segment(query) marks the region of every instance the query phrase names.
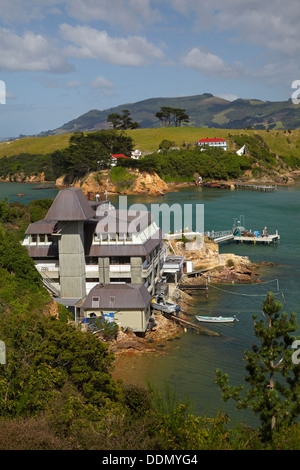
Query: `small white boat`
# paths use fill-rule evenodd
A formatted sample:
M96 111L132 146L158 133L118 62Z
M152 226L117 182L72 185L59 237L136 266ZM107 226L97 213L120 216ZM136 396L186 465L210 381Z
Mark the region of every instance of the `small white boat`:
M230 317L224 317L220 316L216 317L210 316L196 316L196 319L199 321L203 322L220 323L225 323L230 322L239 321L236 316Z
M151 301L151 307L157 310L159 310L166 313L174 313L176 309L177 304L171 303L172 302L167 302L162 295L158 294L153 297Z

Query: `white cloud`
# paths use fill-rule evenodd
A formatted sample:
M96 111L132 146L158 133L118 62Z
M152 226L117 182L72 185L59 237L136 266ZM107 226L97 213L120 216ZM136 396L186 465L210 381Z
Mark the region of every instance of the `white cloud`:
M241 42L246 42L257 45L270 50L291 55L296 55L300 49L300 30L299 26L300 8L299 0L225 0L210 0L209 2L198 0L169 0L174 8L180 13L190 17L193 26L197 32L214 28L216 32L221 31L226 31L232 34L232 38Z
M113 96L114 94L114 84L103 76L98 76L91 81L90 85L93 89L98 90L106 96Z
M151 7L150 0L128 0L125 2L122 0L67 0L67 10L69 15L81 21L89 21L100 20L105 21L111 24L121 25L127 29L132 29L133 31L140 30L144 22L150 23L160 18L160 14L158 10Z
M27 23L33 20L41 20L45 18L48 14L61 14L62 12L61 7L63 7L63 1L59 0L1 0L1 19L3 23L10 24L15 22L20 23Z
M201 74L211 76L216 76L226 78L233 78L237 76L241 76L242 73L244 73L242 64L236 63L233 65L226 64L220 57L210 52L200 48L194 47L185 55L181 57L179 61L183 66L191 68L198 70Z
M138 36L130 36L126 38L114 38L109 36L106 31L102 31L86 26L78 26L74 27L67 24L62 24L59 28L64 39L69 41L74 44L67 47L67 51L69 55L78 58L85 58L100 59L107 63L115 65L130 66L138 66L147 64L150 59L159 59L163 57L162 50L149 42L144 37Z
M92 80L91 84L92 88L108 89L112 89L114 86L114 84L102 76L99 76Z
M0 69L4 69L10 71L38 71L62 73L70 72L73 68L68 64L64 53L54 46L43 36L29 31L20 36L4 28L0 28Z
M42 20L49 15L62 15L66 11L69 17L74 18L82 22L97 21L103 21L113 25L119 25L128 30L138 30L142 29L144 24L150 24L161 18L161 14L157 8L153 8L151 0L112 0L12 0L1 0L1 21L7 24L11 24L15 22L22 23L27 23L33 20Z

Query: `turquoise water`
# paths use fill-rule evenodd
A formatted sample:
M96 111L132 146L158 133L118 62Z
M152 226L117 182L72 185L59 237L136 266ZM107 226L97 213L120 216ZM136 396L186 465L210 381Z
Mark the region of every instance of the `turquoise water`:
M23 204L27 204L31 201L37 199L54 198L59 191L56 189L36 189L42 186L41 184L17 183L0 183L0 200L7 198L9 202L15 202L17 201ZM18 196L19 193L24 195L22 196Z
M167 382L175 390L181 398L188 397L194 405L194 413L206 413L213 417L216 411L223 410L228 412L233 422L245 420L250 424L258 423L252 414L236 410L233 402L223 403L218 389L214 382L216 368L220 368L229 374L230 384L244 384L245 366L243 359L243 350L251 350L252 342L257 342L253 334L253 314L260 314L262 302L268 291L277 292L277 284L281 293L277 296L284 304L283 309L288 312L296 311L300 325L300 251L299 246L300 224L300 185L287 188L278 188L277 192L265 193L250 191L236 191L202 188L186 188L157 198L142 196L128 196L128 204L143 203L149 208L152 203L183 204L204 204L204 230L231 230L234 218L244 214L246 228L261 231L267 225L269 233L279 232L281 238L279 244L274 246L259 246L227 244L220 248L220 252L228 252L249 257L251 261L270 261L279 265L260 268L261 277L267 283L256 285L226 285L210 287L208 300L202 294L196 299L195 314L238 314L239 322L227 325L217 325L213 328L221 333L222 337L208 337L196 334L190 331L169 343L167 349L168 354L156 358L147 356L130 358L126 375L133 376L142 383L150 382L163 391ZM8 183L0 183L0 200L7 196L10 202L17 200L27 204L31 199L55 197L57 190L34 190L35 185ZM113 203L118 203L118 196L110 197ZM25 193L24 197L15 196L20 192Z
M204 231L231 229L234 218L244 214L246 228L261 231L267 225L269 233L279 232L281 238L279 245L269 246L259 246L228 244L220 247L220 252L227 252L249 257L251 261L259 262L263 261L277 263L277 266L264 267L260 269L261 278L267 283L260 285L223 285L209 288L209 299L200 294L196 302L195 313L204 315L213 313L223 315L238 314L239 322L227 325L217 325L213 328L223 334L220 338L208 337L189 332L169 345L168 354L157 361L144 358L135 358L132 367L132 373L137 374L140 369L141 381L149 381L162 390L165 388L165 383L169 383L177 392L180 397L189 397L197 413L206 413L212 417L220 409L228 412L233 422L243 420L251 424L257 424L256 418L249 412L237 411L232 401L225 403L220 399L220 392L214 382L216 368L220 368L229 375L231 385L245 384L244 378L246 374L243 360L244 350L251 350L252 343L257 341L253 333L253 314L260 314L262 302L269 291L276 292L278 285L280 293L277 297L283 302L283 311L296 312L300 323L300 292L299 288L300 270L300 251L299 246L300 224L300 185L287 188L278 188L277 192L264 193L252 191L236 191L202 188L188 188L156 198L156 203L204 204ZM142 202L150 207L153 198L132 196L127 198L129 204Z

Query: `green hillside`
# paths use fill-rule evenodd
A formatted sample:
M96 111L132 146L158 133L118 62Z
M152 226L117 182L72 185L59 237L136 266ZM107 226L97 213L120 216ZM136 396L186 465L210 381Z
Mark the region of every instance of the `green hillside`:
M16 155L21 153L40 154L45 154L53 152L53 151L62 149L68 146L70 134L61 134L63 135L58 135L43 137L30 137L22 138L15 140L7 142L7 141L0 143L0 158L6 156Z
M125 108L131 113L132 120L138 122L141 128L152 128L159 127L160 123L155 114L160 111L160 107L167 107L184 109L189 117L188 126L195 127L227 129L244 129L250 127L257 129L295 129L300 128L300 106L292 104L291 100L279 102L272 102L253 99L239 99L230 101L214 96L209 93L199 95L184 97L165 98L161 97L148 99L134 103L127 103L101 111L96 109L91 110L55 129L44 132L40 135L59 134L80 131L93 131L108 127L107 116L111 113L121 114Z
M300 130L287 131L279 130L268 131L264 130L227 129L186 127L171 127L167 128L151 128L145 129L127 130L126 134L132 138L134 143L134 147L139 149L144 153L149 153L157 150L161 141L165 139L174 142L174 146L187 146L202 138L210 137L218 137L228 140L230 150L231 142L230 136L245 134L252 135L256 134L260 135L267 144L271 152L273 152L278 155L300 157ZM15 155L22 153L35 154L47 154L67 147L69 142L70 134L63 134L54 136L25 138L12 141L9 145L6 141L0 144L0 157Z

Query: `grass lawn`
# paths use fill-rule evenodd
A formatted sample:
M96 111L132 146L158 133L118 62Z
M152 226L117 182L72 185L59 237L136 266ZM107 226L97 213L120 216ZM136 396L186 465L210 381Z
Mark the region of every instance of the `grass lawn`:
M125 131L133 140L135 149L139 149L143 152L150 153L157 150L161 141L165 139L174 142L174 145L181 147L184 145L193 144L198 140L206 137L211 138L215 137L222 138L227 140L229 135L250 134L260 134L269 147L271 151L278 155L293 155L300 158L300 130L292 130L291 132L280 130L268 130L230 129L198 128L194 127L182 126L183 127L155 128L151 128L131 130ZM45 137L31 137L19 139L8 143L6 142L0 143L0 158L6 156L16 155L20 153L43 154L50 153L55 150L64 148L68 146L69 139L71 134L62 134ZM230 141L228 146L230 151Z

